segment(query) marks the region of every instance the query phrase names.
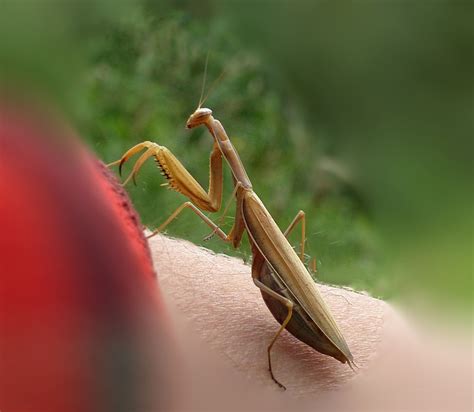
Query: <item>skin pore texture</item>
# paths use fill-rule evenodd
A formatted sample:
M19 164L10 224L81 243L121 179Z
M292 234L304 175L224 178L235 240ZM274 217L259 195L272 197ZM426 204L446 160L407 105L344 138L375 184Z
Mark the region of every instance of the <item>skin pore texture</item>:
M434 343L427 345L431 337L421 333L396 309L387 303L364 294L324 285L319 287L351 349L358 367L354 372L347 366L330 357L322 355L284 331L273 348L272 356L275 376L288 388L284 392L271 380L267 366L266 349L279 326L266 307L259 291L253 284L249 267L239 259L217 254L186 241L156 235L149 240L158 280L176 334L176 347L181 357L181 371L176 387L177 410L189 408L193 410L314 410L316 404L320 410L470 410L469 379L470 373L465 361L470 349L464 343L451 341L457 348L447 358L445 349Z

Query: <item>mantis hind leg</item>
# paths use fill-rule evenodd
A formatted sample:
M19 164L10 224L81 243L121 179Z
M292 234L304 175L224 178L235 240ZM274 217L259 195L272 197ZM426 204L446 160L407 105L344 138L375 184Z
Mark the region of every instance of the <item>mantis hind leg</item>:
M282 303L287 307L288 311L287 315L285 319L280 326L280 327L267 348L268 363L269 369L270 374L274 382L278 384L281 388L286 389L286 387L277 380L274 375L273 372L271 360L271 350L273 346L277 339L290 321L293 313L293 309L294 305L292 301L276 292L261 282L257 278L253 277L253 280L256 286L261 290Z
M269 287L261 281L267 279L271 270L268 262L255 245L253 246L254 258L252 268L252 277L255 285L264 293L275 299L282 304L282 313L286 307L287 311L285 319L277 319L280 324L279 329L270 343L267 349L269 370L272 378L280 387L286 389L275 377L273 373L271 359L271 350L277 339L290 322L293 314L294 304L291 300L279 293L284 290L282 285ZM301 209L296 215L284 233L285 237L289 235L300 221L302 226L301 233L301 247L300 259L304 262L304 256L306 227L305 214ZM271 312L275 315L271 307L266 302Z
M304 211L300 210L297 214L284 233L285 237L288 237L289 235L301 220L301 231L300 252L299 256L302 262L305 263L305 255L306 233L306 216ZM311 270L314 274L316 271L316 259L312 257L311 262Z
M297 213L297 214L284 233L284 234L286 238L301 220L301 233L300 254L300 258L303 262L304 260L304 256L306 236L306 223L305 212L301 210Z

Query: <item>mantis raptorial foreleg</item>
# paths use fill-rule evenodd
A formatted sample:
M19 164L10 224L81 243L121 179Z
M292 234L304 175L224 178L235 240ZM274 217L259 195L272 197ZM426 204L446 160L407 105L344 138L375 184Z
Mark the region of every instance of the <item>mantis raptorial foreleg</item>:
M110 164L111 165L119 164L119 171L127 160L144 149L147 149L140 157L135 164L130 175L126 180L124 184L131 179L135 180L137 174L144 163L150 157L154 157L158 164L163 174L167 179L170 188L186 196L199 208L207 211L214 212L220 209L222 200L223 179L222 168L222 154L217 144L214 144L210 157L210 169L209 188L207 193L202 187L173 154L165 147L152 142L146 141L135 146L130 149L123 155L121 159Z
M193 203L186 202L173 212L164 223L149 236L150 237L161 231L182 212L185 208L189 208L205 221L220 238L227 242L232 242L235 247L239 245L245 229L240 210L241 198L239 194L240 183L236 183L233 196L237 197L237 209L233 228L227 236L215 223L202 213L200 209L212 212L219 210L222 202L222 188L223 184L222 163L222 154L218 145L214 144L210 157L210 172L209 189L207 193L195 179L171 152L166 147L147 141L133 147L126 152L119 161L114 162L109 165L119 164L120 169L125 162L131 157L145 148L147 149L136 162L129 177L125 181L124 185L131 179L135 180L135 176L148 158L153 156L161 169L163 174L168 180L171 188L189 198Z

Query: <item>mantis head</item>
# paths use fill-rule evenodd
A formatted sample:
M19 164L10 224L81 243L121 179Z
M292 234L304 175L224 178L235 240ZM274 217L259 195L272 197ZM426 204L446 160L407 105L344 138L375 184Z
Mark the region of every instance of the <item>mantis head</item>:
M190 129L198 126L204 124L206 124L208 121L212 116L212 110L207 108L200 108L200 107L195 110L193 114L191 114L187 121L186 126L186 127Z

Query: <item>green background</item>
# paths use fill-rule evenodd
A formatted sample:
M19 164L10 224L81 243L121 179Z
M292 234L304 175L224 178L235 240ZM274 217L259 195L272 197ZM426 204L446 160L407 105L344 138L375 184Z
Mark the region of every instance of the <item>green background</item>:
M25 2L5 1L0 19L0 71L2 86L35 93L58 107L97 155L107 163L119 158L130 146L147 139L168 147L203 185L207 187L209 153L213 141L205 129L185 130L185 121L198 104L206 57L209 52L207 88L224 72L205 103L222 122L242 158L255 189L281 227L285 228L300 208L308 214L307 253L318 260L317 280L354 287L384 298L428 305L469 314L472 306L472 260L473 8L470 2L419 2L179 1ZM137 187L127 187L144 224L155 227L185 200L182 196L160 186L164 181L152 160L140 171ZM201 243L209 229L191 213L184 214L167 229L169 234ZM238 252L214 238L205 245L213 250L251 259L247 242ZM230 175L226 170L226 201L232 190ZM233 215L229 212L224 229L230 229ZM298 244L298 234L292 235L292 244Z

